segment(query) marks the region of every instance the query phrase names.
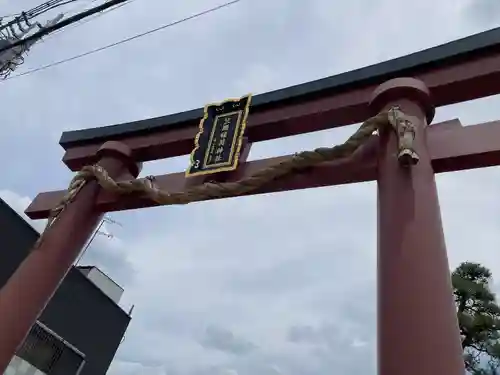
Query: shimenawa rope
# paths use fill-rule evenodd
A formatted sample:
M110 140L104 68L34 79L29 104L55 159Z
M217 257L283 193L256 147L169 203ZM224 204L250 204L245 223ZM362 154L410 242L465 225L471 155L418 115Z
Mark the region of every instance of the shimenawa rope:
M327 161L331 161L350 156L376 131L380 131L389 124L398 133L399 145L399 157L402 164L409 165L418 163L418 156L413 149L413 140L415 136L415 127L412 121L397 107L393 107L388 111L382 112L364 122L353 135L342 144L331 147L325 147L297 153L291 158L270 166L238 181L221 183L209 182L190 188L183 192L169 192L158 189L154 184L154 178L149 178L126 181L115 181L110 177L105 169L98 165L86 166L75 175L70 184L67 192L61 201L51 212L46 227L39 240L39 244L47 230L58 218L67 205L72 202L88 180L95 178L104 190L124 195L134 193L142 195L161 205L174 205L185 204L213 198L222 198L242 195L258 189L266 184L296 171L305 169Z

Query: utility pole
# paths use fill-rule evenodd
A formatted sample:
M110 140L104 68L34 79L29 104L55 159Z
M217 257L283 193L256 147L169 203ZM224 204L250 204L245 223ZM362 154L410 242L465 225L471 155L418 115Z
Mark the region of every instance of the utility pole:
M101 4L97 6L86 10L63 20L64 14L60 14L42 26L39 22L34 23L30 22L36 17L50 10L64 5L76 0L62 1L64 0L50 0L26 12L22 12L13 19L4 25L0 17L0 79L5 79L20 65L24 62L24 55L32 45L39 41L44 37L71 24L78 22L88 17L130 0L106 0ZM30 32L37 27L39 29L32 33Z
M17 42L21 41L30 34L33 29L42 30L58 23L64 16L63 14L59 14L44 25L42 25L38 22L34 24L31 23L25 13L17 17L12 21L2 26L0 20L0 49L10 46ZM41 40L41 37L31 39L26 42L0 52L0 78L5 79L19 66L24 63L24 57L31 47L36 43Z

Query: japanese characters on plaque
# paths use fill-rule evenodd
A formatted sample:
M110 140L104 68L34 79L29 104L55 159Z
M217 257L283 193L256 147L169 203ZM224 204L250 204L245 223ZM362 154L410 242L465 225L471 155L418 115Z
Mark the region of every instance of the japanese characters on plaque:
M195 139L195 147L191 154L191 162L189 167L186 172L186 177L209 174L233 170L237 168L249 109L251 100L251 94L238 99L233 99L227 100L221 103L206 105L204 111L204 116L199 125L199 131Z

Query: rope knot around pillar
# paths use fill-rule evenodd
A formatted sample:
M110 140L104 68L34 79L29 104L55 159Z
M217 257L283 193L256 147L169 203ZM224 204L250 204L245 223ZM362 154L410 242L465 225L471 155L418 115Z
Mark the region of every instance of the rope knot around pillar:
M417 164L420 158L414 148L414 143L416 135L416 124L410 120L410 118L404 114L398 106L393 106L388 112L388 119L398 137L398 159L402 166L408 167Z
M107 174L107 172L101 167L97 165L86 166L75 174L68 187L67 192L63 198L55 208L51 210L49 217L47 219L47 223L42 233L32 249L37 249L42 242L46 232L57 220L68 204L70 204L85 185L87 181L95 178L96 173L103 174Z

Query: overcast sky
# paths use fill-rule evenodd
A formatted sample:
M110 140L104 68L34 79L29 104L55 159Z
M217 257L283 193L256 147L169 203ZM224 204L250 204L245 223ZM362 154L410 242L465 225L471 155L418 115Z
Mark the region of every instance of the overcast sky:
M112 240L98 239L82 260L100 267L125 288L123 307L136 306L128 333L110 369L110 375L322 375L333 372L342 375L376 374L375 328L376 190L375 183L352 185L129 212L109 215L123 225L106 228L116 237ZM244 0L237 5L98 54L0 84L2 112L0 155L4 161L0 183L0 195L21 212L38 192L65 188L72 176L61 161L63 153L57 141L64 130L107 125L198 108L207 103L252 92L256 94L350 70L430 47L500 25L500 2L496 0L455 0L400 2L393 0L336 2L329 0ZM500 241L500 170L490 168L437 176L451 268L466 260L484 263L500 279L499 245ZM138 0L91 22L56 35L33 48L20 72L83 52L220 4L222 0ZM252 149L251 160L340 143L355 129L350 127L256 144ZM499 96L437 110L436 122L457 117L466 125L500 118ZM146 164L143 174L160 174L186 169L187 157ZM2 13L21 11L38 4L40 0L0 0ZM231 232L229 238L220 228Z

